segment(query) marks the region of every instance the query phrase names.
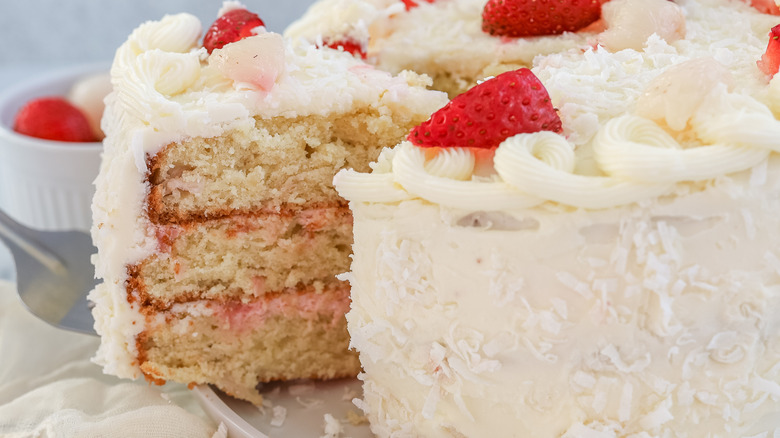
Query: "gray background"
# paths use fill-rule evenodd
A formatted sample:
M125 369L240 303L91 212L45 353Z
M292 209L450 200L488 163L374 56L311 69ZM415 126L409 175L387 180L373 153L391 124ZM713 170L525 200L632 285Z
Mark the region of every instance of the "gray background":
M136 26L145 21L158 19L167 13L189 12L199 17L205 29L211 24L222 4L222 0L0 0L0 69L16 68L20 66L55 66L100 61L110 61L115 50ZM243 4L262 18L270 31L281 32L292 21L304 12L312 0L243 0Z

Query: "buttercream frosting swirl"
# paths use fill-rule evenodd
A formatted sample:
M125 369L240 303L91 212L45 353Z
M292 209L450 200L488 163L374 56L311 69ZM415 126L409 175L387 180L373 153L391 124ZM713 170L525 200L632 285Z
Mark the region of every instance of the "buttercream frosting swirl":
M475 167L475 156L468 149L462 148L448 148L435 155L432 159L427 161L424 166L426 171L432 175L455 180L465 180L470 179Z
M673 183L683 181L699 181L750 168L766 158L769 152L766 148L723 143L684 149L659 126L651 121L635 116L625 115L609 121L599 133L594 142L595 157L601 169L611 176L626 181L634 181L644 183Z
M531 207L549 201L574 207L598 209L628 204L671 192L675 183L706 180L748 169L764 161L772 151L780 151L780 124L767 107L750 96L729 92L725 84L719 84L706 97L690 120L691 131L704 145L686 148L655 122L635 115L621 115L605 122L592 142L593 154L601 175L577 174L574 147L564 136L547 131L516 135L505 140L496 150L493 165L497 175L487 180L474 175L474 154L468 149L444 150L427 161L425 150L404 142L397 147L392 157L392 168L372 175L358 175L353 172L337 176L336 185L342 196L354 201L369 202L396 202L404 199L419 198L450 207L475 210L493 210ZM356 183L362 185L360 189L353 188Z
M546 131L533 134L522 134L512 137L501 144L496 152L495 163L496 170L503 179L517 189L537 196L543 199L577 207L594 208L604 208L627 203L635 202L650 196L656 196L668 190L668 184L649 184L637 183L609 176L595 176L577 175L571 172L573 166L567 169L556 167L559 162L543 161L544 155L538 154L537 149L552 148L560 151L572 148L562 136Z
M166 15L160 21L144 23L133 31L128 39L117 51L112 69L122 68L133 64L136 56L148 51L156 49L171 53L186 53L197 46L202 30L200 21L195 16L185 13Z

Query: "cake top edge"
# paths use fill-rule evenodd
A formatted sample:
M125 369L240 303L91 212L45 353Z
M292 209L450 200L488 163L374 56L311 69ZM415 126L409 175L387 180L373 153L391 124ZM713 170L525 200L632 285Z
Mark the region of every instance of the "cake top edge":
M148 127L152 135L169 134L170 139L184 135L210 137L217 135L231 125L249 123L252 118L295 117L313 115L325 116L350 112L358 108L384 108L429 114L444 105L447 100L445 93L426 89L431 80L425 76L407 71L394 75L373 68L348 52L320 47L283 38L280 34L268 31L262 26L251 29L251 34L227 45L209 50L200 43L203 28L197 17L187 13L179 13L141 24L118 49L111 70L113 92L109 100L113 113L121 112L121 116L109 116L103 123L122 123L134 128ZM241 10L237 2L223 6L223 15Z
M601 209L637 203L676 193L704 190L726 176L749 181L749 175L764 172L778 147L775 140L780 132L780 79L768 77L759 62L766 49L770 31L778 18L727 0L681 0L675 3L662 1L665 15L682 21L673 26L661 21L661 26L684 30L682 36L663 37L665 31L651 32L639 48L612 49L601 45L537 56L529 70L548 92L550 107L535 107L532 116L543 119L552 107L560 120L562 130L541 128L517 131L493 141L486 138L500 129L494 122L462 128L467 115L439 110L429 121L414 130L408 141L382 154L371 175L344 171L334 180L341 195L351 201L391 203L411 198L467 210L519 209L552 204L574 208ZM623 16L621 27L635 18L634 0L613 0L614 14ZM496 103L495 119L525 117ZM459 107L492 107L472 96ZM532 94L516 93L506 99L534 101ZM469 131L489 133L480 137L472 137ZM620 26L608 24L602 35ZM498 76L470 90L484 88Z

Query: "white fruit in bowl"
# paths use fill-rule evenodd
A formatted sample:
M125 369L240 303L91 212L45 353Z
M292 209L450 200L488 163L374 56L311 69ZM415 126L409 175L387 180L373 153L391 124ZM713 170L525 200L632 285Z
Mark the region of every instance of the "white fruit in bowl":
M109 72L99 73L88 76L76 82L69 92L67 98L72 104L81 109L88 120L96 138L101 139L105 136L100 127L100 122L105 108L104 99L112 89Z

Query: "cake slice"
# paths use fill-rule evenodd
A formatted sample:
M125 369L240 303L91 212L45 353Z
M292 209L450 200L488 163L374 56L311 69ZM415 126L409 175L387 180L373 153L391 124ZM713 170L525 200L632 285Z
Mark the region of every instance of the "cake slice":
M344 170L336 175L336 188L350 203L355 219L348 329L363 366L363 407L377 437L707 438L776 437L780 432L780 135L779 19L729 0L610 1L624 21L687 29L683 39L663 39L664 31L654 32L636 48L611 49L601 47L536 57L532 69L506 72L469 89L412 131L407 140L381 154L371 173ZM665 20L648 20L648 6L674 12Z
M264 28L261 19L234 2L227 3L201 45L202 24L192 15L180 14L141 24L118 50L111 70L113 92L109 95L102 126L106 134L104 154L93 205L93 239L99 251L93 262L102 281L90 295L101 344L95 359L107 373L127 378L215 385L227 393L255 403L262 402L256 387L261 382L305 378L327 379L356 375L361 367L354 352L349 351L344 315L350 305L348 285L334 277L348 269L352 238L352 214L332 186L333 175L341 168L367 169L383 147L392 146L447 101L443 93L427 90L428 78L407 72L392 77L338 50L291 43Z

